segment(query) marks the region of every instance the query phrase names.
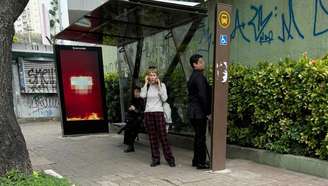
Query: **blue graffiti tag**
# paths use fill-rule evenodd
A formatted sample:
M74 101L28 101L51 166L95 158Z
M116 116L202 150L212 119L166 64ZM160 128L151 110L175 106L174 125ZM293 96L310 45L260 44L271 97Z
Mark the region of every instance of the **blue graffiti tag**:
M304 39L304 37L297 25L294 14L293 7L293 1L291 0L289 0L288 5L289 18L289 22L287 26L285 16L284 14L281 15L282 25L282 31L281 36L280 36L277 38L283 42L290 39L294 39L293 35L292 34L292 23L294 28L297 32L299 37L303 39Z
M231 39L234 39L236 36L237 32L239 32L244 40L248 42L250 42L250 41L245 35L243 31L243 30L245 27L245 23L243 22L240 23L239 16L239 11L240 10L236 9L235 20L234 28L231 34Z
M267 34L263 31L266 27L271 18L273 13L272 10L263 20L263 6L261 5L258 7L256 7L252 5L251 8L251 9L255 11L255 13L253 17L248 23L248 25L252 26L254 31L254 35L255 41L259 42L261 45L266 42L267 42L270 44L273 39L273 33L271 29Z
M202 22L200 26L201 30L200 30L202 37L201 36L198 42L198 44L204 43L203 42L205 38L205 40L206 44L209 45L211 44L212 38L212 33L210 32L208 27L206 27L205 23Z
M315 14L314 21L313 34L314 36L318 36L327 32L328 32L328 28L324 30L318 31L317 30L317 23L318 11L318 7L320 4L320 8L324 11L324 13L328 15L328 11L325 7L322 2L322 0L315 0Z

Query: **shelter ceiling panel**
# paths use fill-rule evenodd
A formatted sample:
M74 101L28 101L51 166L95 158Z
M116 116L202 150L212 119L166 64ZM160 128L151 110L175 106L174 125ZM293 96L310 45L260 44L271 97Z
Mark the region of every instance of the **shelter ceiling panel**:
M109 0L101 6L90 12L85 15L56 36L57 39L62 39L110 45L121 46L155 34L193 21L207 16L207 10L202 8L155 1L137 0Z

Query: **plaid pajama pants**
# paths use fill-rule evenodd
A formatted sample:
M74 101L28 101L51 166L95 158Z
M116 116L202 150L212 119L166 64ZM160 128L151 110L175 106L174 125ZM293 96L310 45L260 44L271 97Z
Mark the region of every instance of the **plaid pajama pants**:
M151 148L152 160L155 161L160 161L160 157L159 142L161 143L163 149L163 153L166 160L166 161L170 162L174 162L174 158L167 140L167 135L164 116L163 112L145 112L144 114L145 124L149 137L150 144Z

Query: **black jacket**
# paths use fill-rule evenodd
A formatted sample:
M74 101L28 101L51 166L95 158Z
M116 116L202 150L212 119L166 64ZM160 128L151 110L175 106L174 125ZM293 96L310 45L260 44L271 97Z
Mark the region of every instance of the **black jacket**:
M133 105L135 108L136 109L132 111L128 111L127 116L127 122L138 122L140 123L143 119L143 115L145 107L144 99L142 98L132 98L131 105Z
M188 93L189 103L188 112L190 119L202 119L206 118L207 115L211 114L211 89L206 78L205 77L201 72L194 70L193 71L188 82Z

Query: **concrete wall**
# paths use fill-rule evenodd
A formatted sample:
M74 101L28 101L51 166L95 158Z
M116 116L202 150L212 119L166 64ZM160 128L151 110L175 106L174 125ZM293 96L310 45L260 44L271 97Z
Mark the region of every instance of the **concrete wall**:
M59 118L60 116L60 105L59 101L58 96L57 94L45 94L41 93L27 94L21 93L20 88L19 82L18 67L17 63L16 63L12 65L13 75L13 91L14 105L16 116L17 118L22 119L26 119L49 118Z
M277 0L273 1L261 0L229 0L234 8L232 28L231 33L232 43L231 58L233 62L248 63L265 60L272 61L277 61L281 58L288 56L296 58L304 52L308 52L309 56L314 57L320 57L328 53L328 1L324 0Z
M46 72L55 71L54 65L48 65L44 62L36 61L40 59L53 62L46 62L49 64L54 63L53 58L53 52L50 46L45 47L41 45L37 47L36 46L22 45L13 45L13 52L12 70L13 74L13 98L15 114L18 119L31 119L54 118L60 118L60 106L55 79L57 75L48 73ZM27 58L31 62L35 62L35 64L23 67L21 61L23 64ZM22 78L24 75L25 70L25 78L29 75L31 79L26 79L22 83ZM36 89L33 89L33 82L35 85ZM27 87L24 90L23 87Z
M328 45L326 44L328 40L328 1L320 0L277 0L273 1L261 0L220 0L220 2L231 4L233 7L233 11L231 23L231 62L245 64L254 64L260 61L266 61L275 63L286 57L297 58L305 52L311 57L316 58L324 56L328 53ZM208 54L208 59L213 62L213 41L214 35L213 31L214 19L214 8L209 8L209 18L205 22L206 25L199 30L189 47L189 51L197 52L204 55ZM209 7L215 7L215 1L210 1Z

